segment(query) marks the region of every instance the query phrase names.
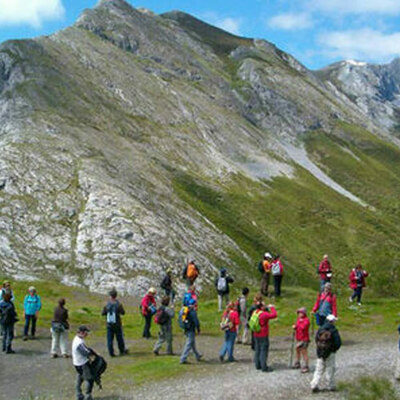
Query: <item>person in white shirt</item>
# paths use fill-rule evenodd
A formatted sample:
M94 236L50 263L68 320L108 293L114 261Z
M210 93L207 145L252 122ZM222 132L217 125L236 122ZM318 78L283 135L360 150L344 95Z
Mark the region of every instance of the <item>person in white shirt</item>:
M92 393L94 383L94 379L89 365L90 361L89 356L95 355L94 351L87 346L84 339L87 337L90 331L85 325L79 327L76 335L72 343L72 360L77 372L76 391L76 396L77 400L93 400ZM82 391L82 383L85 382L85 396Z

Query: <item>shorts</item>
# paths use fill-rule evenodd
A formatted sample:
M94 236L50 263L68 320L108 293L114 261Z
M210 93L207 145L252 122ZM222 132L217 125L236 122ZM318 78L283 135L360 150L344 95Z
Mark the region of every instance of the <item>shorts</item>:
M296 344L296 348L301 349L307 349L309 345L309 342L307 341L298 341Z

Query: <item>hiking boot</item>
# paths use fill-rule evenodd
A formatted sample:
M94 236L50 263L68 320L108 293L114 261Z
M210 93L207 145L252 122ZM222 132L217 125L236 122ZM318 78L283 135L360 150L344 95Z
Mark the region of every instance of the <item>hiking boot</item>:
M23 341L27 341L28 339L27 335L26 337L25 335L23 338Z
M310 367L306 366L302 368L301 373L308 373L309 372L309 368Z
M220 355L219 358L219 360L221 363L224 362L224 357Z
M8 349L6 352L6 354L15 354L15 351L11 349Z
M126 355L129 354L129 350L127 349L123 350L125 351L120 352L120 356Z
M230 359L229 358L228 362L233 363L238 362L238 360L234 358Z
M262 372L269 373L269 372L273 372L274 371L273 368L269 367L265 368L267 369L262 370Z
M312 389L312 393L319 393L320 391L321 390L317 387L313 388Z
M348 297L350 298L348 299L351 304L353 301L352 297Z
M51 358L56 359L54 358L58 358L58 355L56 354L51 354Z
M300 369L301 367L300 362L296 362L293 367L293 369Z
M181 365L186 364L184 365L189 364L191 364L189 362L185 360L186 361L180 361L180 364L183 364Z
M198 362L201 361L202 361L203 357L203 355L202 354L198 354L200 355L196 358Z
M157 356L159 356L159 351L155 350L152 352Z
M327 391L332 392L336 392L337 391L336 387L330 387L332 388L328 388Z
M360 302L359 301L358 306L362 306L362 303Z
M63 354L62 357L66 359L70 358L70 355L68 354Z

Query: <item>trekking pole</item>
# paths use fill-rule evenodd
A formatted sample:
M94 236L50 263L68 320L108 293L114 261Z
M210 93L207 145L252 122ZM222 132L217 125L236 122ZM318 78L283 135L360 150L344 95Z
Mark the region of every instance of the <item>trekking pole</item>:
M291 342L291 347L290 356L289 367L292 368L293 366L294 347L295 341L295 331L293 330Z

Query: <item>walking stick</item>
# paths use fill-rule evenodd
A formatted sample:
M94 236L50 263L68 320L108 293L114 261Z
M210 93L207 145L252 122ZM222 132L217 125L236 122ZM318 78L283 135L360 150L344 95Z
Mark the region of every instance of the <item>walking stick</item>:
M295 341L295 332L294 330L292 334L291 347L290 356L289 367L292 368L293 366L294 347Z
M311 314L312 324L312 337L314 337L315 329L315 317L314 313Z

